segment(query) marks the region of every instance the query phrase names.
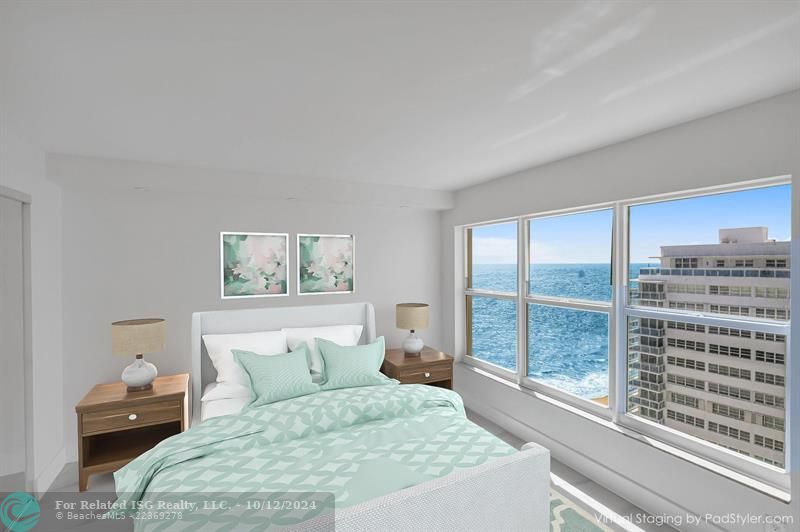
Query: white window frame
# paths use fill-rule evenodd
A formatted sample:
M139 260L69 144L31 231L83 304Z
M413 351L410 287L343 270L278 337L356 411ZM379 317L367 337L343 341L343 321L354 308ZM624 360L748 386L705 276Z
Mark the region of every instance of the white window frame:
M587 411L599 417L703 459L713 462L782 491L789 491L792 466L792 419L790 390L798 361L793 364L791 354L791 321L782 322L765 320L744 316L713 314L648 307L633 307L628 304L628 249L630 208L640 205L788 184L792 185L793 199L800 194L790 175L665 194L552 211L463 226L465 262L472 259L467 256L466 229L512 221L517 221L518 280L516 293L494 292L467 288L466 264L462 295L514 300L517 308L517 372L510 371L475 357L465 356L464 362L571 406ZM740 329L786 336L785 377L785 413L784 470L671 428L627 413L627 351L628 319L637 317ZM528 295L530 263L530 220L605 210L613 208L612 227L612 296L611 303L555 297ZM608 406L573 395L527 377L528 304L537 304L581 310L607 313L609 320L609 389ZM792 212L792 242L800 241L795 229L798 213ZM795 261L790 261L791 280L800 275ZM793 246L793 257L798 246Z
M560 401L587 410L608 420L612 417L610 403L612 394L614 394L614 384L611 371L615 363L613 359L615 351L614 340L614 291L613 282L611 300L607 302L564 297L540 296L529 294L531 247L530 249L531 225L535 220L570 216L608 210L612 211L612 234L614 226L614 203L606 203L581 208L569 209L520 217L520 223L523 231L519 244L521 256L524 258L519 288L521 311L517 311L523 318L518 328L518 343L520 350L518 361L520 386L552 397ZM609 326L608 333L609 349L609 407L589 399L584 399L539 381L528 376L528 304L548 306L583 311L602 313L607 314ZM613 269L613 251L612 256L610 265Z
M480 297L512 301L517 304L517 318L516 331L519 338L520 320L520 313L518 301L519 283L519 248L520 234L519 222L517 218L508 218L468 225L463 228L463 248L464 252L463 277L463 297ZM469 255L468 230L488 226L503 224L517 222L517 258L518 280L516 293L491 290L470 288L471 257ZM518 383L520 351L519 344L517 344L517 371L513 371L477 357L472 356L469 352L469 342L465 342L464 361L483 370L498 376ZM465 312L463 318L465 322L465 333L471 326Z

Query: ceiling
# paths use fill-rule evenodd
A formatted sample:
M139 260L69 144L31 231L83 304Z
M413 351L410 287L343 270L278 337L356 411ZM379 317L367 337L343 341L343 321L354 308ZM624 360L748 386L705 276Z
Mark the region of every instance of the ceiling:
M800 2L452 2L114 2L69 2L4 3L6 43L13 49L17 69L7 89L36 103L34 121L46 149L52 152L257 172L272 176L339 180L453 190L794 89L800 86Z

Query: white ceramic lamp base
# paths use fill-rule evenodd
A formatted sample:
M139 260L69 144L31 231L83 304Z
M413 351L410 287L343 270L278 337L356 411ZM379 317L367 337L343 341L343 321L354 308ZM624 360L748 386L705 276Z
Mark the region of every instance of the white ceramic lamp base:
M135 361L124 369L121 379L127 386L127 391L130 392L148 390L152 388L152 381L157 377L157 369L154 364L144 361L141 355L138 355Z
M402 342L402 347L405 353L408 354L417 355L423 350L424 344L423 340L417 336L413 330L411 330L409 336Z

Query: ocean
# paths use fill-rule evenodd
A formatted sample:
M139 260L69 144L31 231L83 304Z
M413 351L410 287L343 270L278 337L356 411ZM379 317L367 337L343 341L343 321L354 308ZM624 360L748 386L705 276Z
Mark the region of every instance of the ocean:
M609 327L608 314L548 306L530 304L528 311L528 376L563 391L588 399L608 396L608 349ZM472 335L474 356L516 372L516 301L474 297L473 302L473 318ZM595 301L611 301L612 288L610 266L606 264L540 264L530 266L530 292L535 295L576 298ZM475 264L473 268L473 288L511 292L516 290L516 264ZM630 264L630 278L636 278L640 268L651 266L647 264Z

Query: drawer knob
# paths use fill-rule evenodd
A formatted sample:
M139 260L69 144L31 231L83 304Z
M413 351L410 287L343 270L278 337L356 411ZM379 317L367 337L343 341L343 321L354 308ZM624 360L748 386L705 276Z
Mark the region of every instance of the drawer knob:
M134 413L133 413L128 416L128 419L132 421L136 420L138 416Z
M425 372L424 376L427 378L430 378L431 375L430 372Z

